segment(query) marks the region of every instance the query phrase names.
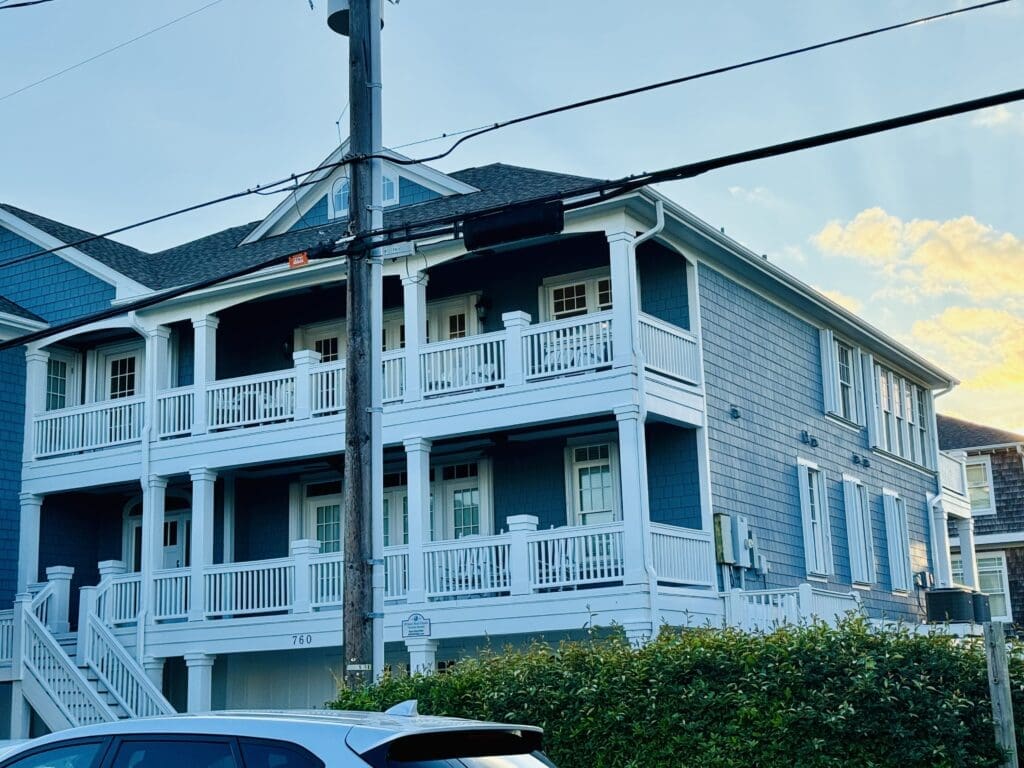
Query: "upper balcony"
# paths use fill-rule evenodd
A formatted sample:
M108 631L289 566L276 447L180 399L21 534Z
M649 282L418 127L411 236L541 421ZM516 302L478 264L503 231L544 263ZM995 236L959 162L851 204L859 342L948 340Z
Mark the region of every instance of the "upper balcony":
M428 270L387 275L384 282L382 386L385 441L471 432L551 419L555 401L562 416L585 416L638 400L636 372L645 371L649 409L690 425L703 423L702 371L692 264L659 243L647 243L635 253L628 238L612 239L590 234L513 252L440 264ZM216 444L233 451L297 428L288 440L305 441L329 433L335 446L345 403L345 352L344 283L339 280L249 298L188 320L163 320L155 327L88 332L29 353L29 406L25 458L31 465L149 443L153 460L184 453L197 438L208 452ZM497 273L498 261L518 265L515 273ZM310 455L328 451L311 443Z

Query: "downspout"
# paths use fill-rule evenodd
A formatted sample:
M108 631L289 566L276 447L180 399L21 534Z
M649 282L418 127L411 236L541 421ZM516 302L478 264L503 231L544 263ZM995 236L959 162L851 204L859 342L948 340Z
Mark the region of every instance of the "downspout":
M633 273L636 277L631 289L630 301L634 309L632 335L640 414L640 422L643 427L643 445L637 447L643 451L645 473L649 475L646 450L646 380L643 353L640 346L638 325L640 308L639 270L636 261L637 247L661 233L665 226L664 205L660 199L655 204L656 220L652 228L638 235L630 245L630 258L634 267ZM649 494L649 476L644 476L641 483L642 505L643 515L641 519L642 530L644 567L648 580L648 608L650 615L652 638L657 634L657 574L653 564Z
M930 530L934 563L934 572L936 587L943 588L952 586L952 573L948 534L948 518L942 507L943 491L941 473L936 471L937 486L935 495L928 494L928 503ZM936 453L936 466L938 470L939 452L936 414L933 406L931 417L931 426L934 437L934 449ZM938 398L951 392L955 385L951 382L943 389L933 393L933 405Z

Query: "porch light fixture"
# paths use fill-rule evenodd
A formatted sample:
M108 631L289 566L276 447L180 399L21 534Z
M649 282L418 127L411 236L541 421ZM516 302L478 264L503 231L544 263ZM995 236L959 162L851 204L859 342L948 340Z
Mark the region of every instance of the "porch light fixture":
M482 323L486 320L487 315L492 305L491 300L485 296L481 296L474 305L478 321Z

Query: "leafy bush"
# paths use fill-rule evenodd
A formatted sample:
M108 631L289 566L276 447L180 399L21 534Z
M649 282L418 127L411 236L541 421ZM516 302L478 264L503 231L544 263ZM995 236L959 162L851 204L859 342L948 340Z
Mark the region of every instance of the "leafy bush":
M416 698L423 713L533 724L545 729L545 750L561 768L603 768L700 766L704 768L882 766L997 766L1001 757L994 741L984 653L979 643L938 636L917 636L906 630L879 631L854 618L835 629L820 625L780 629L768 634L746 634L732 629L663 629L656 641L633 648L621 634L551 647L538 643L524 651L490 651L460 662L445 675L383 678L378 684L361 690L341 690L333 708L381 710L405 699ZM1018 731L1024 714L1024 661L1017 656L1011 660Z

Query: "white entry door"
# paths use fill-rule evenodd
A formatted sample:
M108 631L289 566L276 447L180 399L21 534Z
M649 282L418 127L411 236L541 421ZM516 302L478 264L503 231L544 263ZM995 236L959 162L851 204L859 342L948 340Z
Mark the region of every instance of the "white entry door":
M190 566L191 532L191 513L178 513L165 516L163 536L163 555L162 568L167 569L183 568Z
M330 495L306 500L306 513L308 524L308 530L314 533L319 544L321 553L336 553L342 551L342 500L340 496Z

